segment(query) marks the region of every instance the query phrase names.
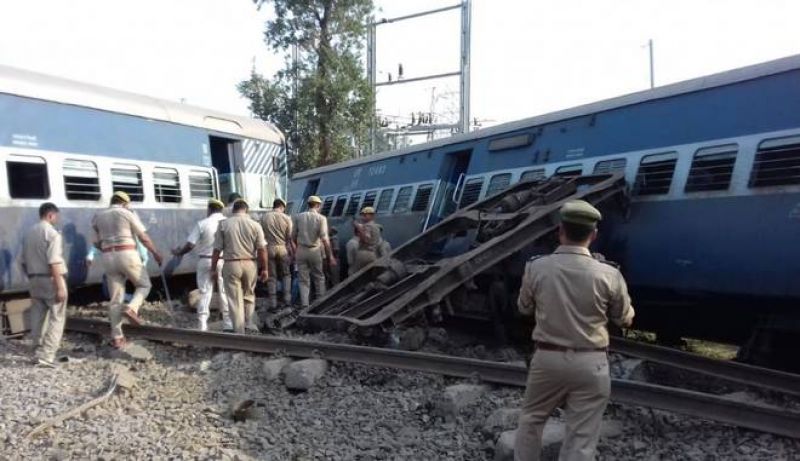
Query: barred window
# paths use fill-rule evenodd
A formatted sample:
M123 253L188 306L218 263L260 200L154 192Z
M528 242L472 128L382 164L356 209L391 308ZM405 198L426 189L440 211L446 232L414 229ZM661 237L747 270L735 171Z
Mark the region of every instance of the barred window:
M176 169L156 167L153 171L153 175L155 190L155 195L156 201L164 203L178 203L182 200L180 185L179 175Z
M372 207L374 206L377 195L377 191L371 191L366 193L364 200L362 204L362 208L365 207Z
M359 213L360 209L361 195L360 193L356 193L351 195L345 214L347 216L353 216Z
M333 217L341 216L345 208L347 201L347 196L339 196L337 199L332 212L331 215Z
M758 147L750 177L749 184L751 188L800 184L800 137L765 140Z
M489 197L504 190L509 186L511 178L511 173L504 173L492 176L490 180L487 188L486 197Z
M391 202L393 195L394 189L385 189L382 190L378 199L376 210L377 213L385 213L389 211Z
M571 165L565 165L557 168L553 176L561 177L574 176L581 176L583 167L581 164L573 164Z
M411 198L412 188L411 186L406 186L399 189L395 203L393 209L393 213L403 213L409 211L409 206Z
M686 192L712 191L719 190L727 190L730 184L737 153L737 145L727 145L700 149L695 153L685 187Z
M540 180L545 178L545 169L535 169L533 170L528 170L522 173L520 178L520 182L531 181L536 180Z
M472 204L478 201L483 185L484 179L482 178L474 178L467 180L464 186L460 200L459 207L463 208Z
M127 193L133 202L142 202L144 198L144 190L141 170L138 166L127 164L113 164L111 169L112 185L113 192L121 191Z
M325 198L321 209L321 214L325 216L328 216L333 206L334 197L330 196Z
M411 209L411 211L417 212L420 211L427 211L431 196L432 192L433 186L432 184L425 184L419 186L416 193Z
M677 153L673 152L668 153L649 155L642 158L633 188L633 194L641 196L646 195L661 195L669 192L672 181L677 160Z
M47 165L44 158L24 155L10 155L6 162L8 185L11 198L28 199L35 199L48 198L50 195Z
M65 192L67 199L74 200L87 200L96 201L101 198L98 169L96 164L92 161L68 159L64 161L63 169Z
M214 188L211 175L209 172L199 171L190 171L189 176L190 196L192 200L201 201L206 201L209 199L214 197Z
M594 174L605 174L618 171L624 171L626 166L627 160L626 158L616 158L618 159L607 160L601 161L596 164L594 168Z

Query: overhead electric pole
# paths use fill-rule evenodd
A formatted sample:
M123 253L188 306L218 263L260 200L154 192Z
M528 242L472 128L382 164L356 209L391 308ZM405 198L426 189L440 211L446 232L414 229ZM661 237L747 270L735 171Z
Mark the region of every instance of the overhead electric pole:
M648 42L649 58L649 66L650 88L654 88L654 57L653 40L649 38Z

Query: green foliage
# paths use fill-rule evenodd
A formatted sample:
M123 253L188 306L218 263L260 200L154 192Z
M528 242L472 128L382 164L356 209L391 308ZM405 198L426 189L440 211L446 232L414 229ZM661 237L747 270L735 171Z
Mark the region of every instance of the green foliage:
M251 111L257 116L276 124L287 135L292 171L296 172L350 158L364 150L368 141L368 129L372 119L373 92L367 81L362 68L362 58L367 24L373 9L373 0L269 0L275 10L275 18L266 23L265 42L273 51L285 53L285 67L269 79L255 72L238 86L240 93L249 99ZM297 60L291 57L296 46ZM262 0L253 0L259 6Z

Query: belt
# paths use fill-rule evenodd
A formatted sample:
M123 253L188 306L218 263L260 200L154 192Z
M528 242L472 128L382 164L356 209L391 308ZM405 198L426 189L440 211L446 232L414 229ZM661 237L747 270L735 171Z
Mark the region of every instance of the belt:
M35 274L27 274L27 277L30 278L43 277L47 277L47 278L51 277L51 274L33 273Z
M227 259L223 260L226 262L233 261L255 261L255 258L233 258L231 259Z
M212 255L199 255L198 258L206 258L208 259L212 258Z
M575 348L562 346L544 342L536 341L535 346L537 350L544 350L566 352L607 352L607 347L589 348Z
M132 250L136 250L136 245L117 245L109 247L101 249L103 253L113 252L124 251Z
M311 245L300 244L300 246L311 249L316 248L320 246L319 244Z

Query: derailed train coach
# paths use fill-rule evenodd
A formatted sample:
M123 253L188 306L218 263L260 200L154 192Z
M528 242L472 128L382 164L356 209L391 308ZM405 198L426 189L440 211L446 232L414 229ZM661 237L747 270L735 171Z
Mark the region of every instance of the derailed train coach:
M796 245L800 229L800 56L793 56L451 137L394 151L306 171L294 176L290 183L290 210L300 212L308 195L320 195L323 200L322 212L339 231L342 246L351 234L351 221L362 206L374 206L387 238L396 247L456 211L521 181L561 176L623 171L630 188L630 204L625 213L611 213L601 225L601 239L594 248L621 265L637 305L637 325L670 334L716 338L743 342L759 328L800 332L800 246ZM508 292L512 297L519 284L519 271L515 282L509 282ZM532 255L514 255L522 261ZM480 292L468 299L480 300Z
M86 269L84 261L94 239L90 221L95 212L107 206L114 191L125 191L132 197L132 209L139 215L158 248L165 254L184 241L192 225L204 216L208 199L237 192L247 199L255 214L271 206L275 197L286 197L287 177L284 137L274 126L266 122L12 68L0 65L0 297L11 296L27 290L27 278L21 271L19 256L25 231L38 220L37 207L45 201L55 202L61 210L61 227L69 273L68 282L71 288L100 282L102 273L97 264ZM190 254L180 259L166 259L165 274L176 275L194 272L195 256ZM158 269L152 261L148 266L152 276L158 276Z

